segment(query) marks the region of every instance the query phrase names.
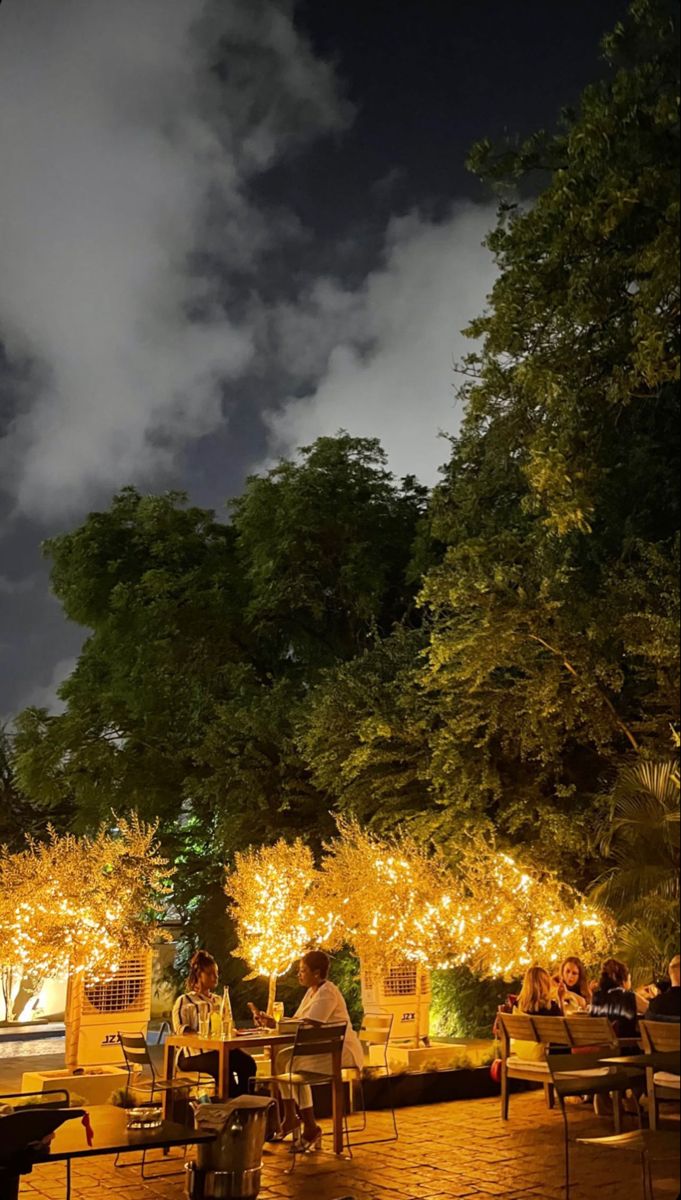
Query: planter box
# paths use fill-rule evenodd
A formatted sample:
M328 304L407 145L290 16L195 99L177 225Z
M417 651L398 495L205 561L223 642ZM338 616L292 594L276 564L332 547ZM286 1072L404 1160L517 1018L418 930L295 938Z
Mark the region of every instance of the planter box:
M125 1068L109 1066L103 1068L83 1068L83 1074L72 1075L66 1069L42 1072L28 1071L22 1075L22 1092L41 1092L64 1088L72 1096L81 1098L89 1105L99 1105L109 1103L112 1093L124 1086L127 1079L127 1072Z
M466 1100L496 1097L500 1096L500 1087L491 1079L489 1066L475 1068L413 1073L364 1079L364 1092L367 1111L379 1111L393 1107L397 1109ZM319 1117L331 1116L331 1088L321 1087L314 1090L315 1110ZM538 1085L512 1080L511 1087L512 1092L534 1089Z

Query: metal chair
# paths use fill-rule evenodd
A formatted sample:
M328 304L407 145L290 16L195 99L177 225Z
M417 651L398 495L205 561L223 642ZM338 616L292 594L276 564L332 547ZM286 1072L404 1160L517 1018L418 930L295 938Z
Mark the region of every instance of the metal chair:
M33 1109L42 1107L53 1108L70 1108L70 1093L65 1089L56 1089L42 1092L0 1094L0 1105L7 1103L14 1109L19 1108ZM71 1161L66 1159L66 1200L70 1200L71 1192ZM2 1185L3 1171L0 1167L0 1185Z
M292 1089L303 1086L312 1088L335 1083L334 1072L306 1069L305 1064L311 1060L333 1060L334 1055L342 1055L347 1027L347 1023L318 1026L301 1023L298 1028L291 1056L288 1073L257 1077L252 1083L260 1085L265 1084L276 1087L286 1085ZM344 1111L343 1118L345 1140L350 1154L352 1155L348 1134L347 1115ZM293 1147L293 1164L291 1171L295 1170L296 1160L296 1142L294 1138Z
M127 1076L125 1088L126 1104L129 1102L131 1090L149 1095L149 1102L153 1104L157 1096L160 1101L165 1096L184 1092L186 1100L193 1088L201 1085L208 1077L202 1077L198 1071L195 1078L190 1076L182 1078L166 1079L158 1075L144 1034L125 1034L119 1032L118 1039L124 1058L127 1070ZM141 1162L127 1163L118 1162L121 1156L117 1154L114 1165L119 1169L136 1166L140 1166L142 1179L159 1179L184 1173L176 1171L150 1175L145 1174L147 1150L142 1152ZM148 1072L148 1077L136 1078L139 1072ZM210 1077L210 1084L214 1082ZM186 1156L185 1150L183 1164Z
M606 1049L605 1053L601 1052L585 1054L549 1054L546 1061L555 1095L557 1097L563 1120L565 1160L565 1190L566 1200L570 1198L570 1154L569 1127L566 1100L571 1097L604 1095L612 1097L616 1133L621 1134L622 1111L621 1097L643 1074L640 1068L614 1067L603 1062L610 1052ZM639 1122L641 1126L641 1112L636 1099Z
M353 1104L354 1088L358 1087L361 1099L362 1123L353 1129L348 1124L347 1128L349 1143L354 1147L366 1145L391 1143L400 1140L395 1109L392 1104L389 1109L393 1128L393 1135L385 1138L373 1138L363 1141L350 1140L350 1134L367 1132L368 1120L363 1073L358 1068L343 1069L343 1079L350 1087L350 1111L352 1115L356 1111ZM394 1014L373 1014L365 1015L359 1035L361 1043L370 1049L375 1048L382 1050L383 1061L377 1065L384 1073L386 1078L390 1079L389 1049L394 1023Z
M648 1068L646 1072L650 1128L654 1131L658 1130L660 1119L660 1103L666 1101L678 1102L681 1097L681 1077L672 1071ZM660 1054L679 1054L681 1050L681 1023L641 1020L640 1025L642 1040L646 1052Z
M627 1152L636 1154L640 1159L642 1170L643 1200L655 1200L652 1168L653 1160L658 1161L668 1160L678 1163L679 1153L679 1134L671 1131L661 1132L641 1129L610 1137L594 1138L577 1138L577 1144L603 1149L608 1149L622 1153Z

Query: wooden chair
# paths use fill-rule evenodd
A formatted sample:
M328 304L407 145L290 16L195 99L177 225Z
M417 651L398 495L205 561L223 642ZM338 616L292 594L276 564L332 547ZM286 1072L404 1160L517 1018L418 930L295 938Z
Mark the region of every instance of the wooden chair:
M553 1108L554 1098L549 1069L544 1057L535 1061L531 1059L524 1059L514 1052L513 1042L525 1042L540 1046L545 1046L535 1026L533 1017L517 1013L512 1015L500 1014L498 1019L501 1038L501 1118L508 1121L510 1100L510 1080L514 1079L543 1084L548 1108ZM556 1020L562 1022L562 1018L543 1018L543 1020ZM561 1043L565 1035L561 1029Z
M660 1119L660 1104L665 1101L679 1101L681 1097L681 1077L671 1071L648 1068L646 1072L650 1128L654 1131L658 1130ZM640 1026L643 1043L646 1053L666 1053L677 1054L681 1053L681 1023L641 1020Z

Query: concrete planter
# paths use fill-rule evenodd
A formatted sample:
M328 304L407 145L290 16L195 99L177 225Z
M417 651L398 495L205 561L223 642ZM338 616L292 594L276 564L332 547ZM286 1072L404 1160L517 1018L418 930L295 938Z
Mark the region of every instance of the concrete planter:
M100 1068L83 1068L82 1073L73 1074L64 1069L41 1072L24 1072L22 1079L22 1092L40 1092L63 1089L67 1090L71 1096L80 1098L88 1105L108 1104L113 1093L124 1086L127 1078L127 1069L111 1066Z

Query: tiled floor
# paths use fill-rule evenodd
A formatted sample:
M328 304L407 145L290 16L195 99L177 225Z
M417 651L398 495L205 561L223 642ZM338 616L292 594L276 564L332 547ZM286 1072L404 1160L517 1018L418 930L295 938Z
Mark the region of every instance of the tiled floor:
M467 1197L502 1197L506 1200L558 1200L562 1195L562 1122L558 1111L547 1112L541 1093L527 1093L513 1097L510 1123L502 1124L497 1100L470 1101L399 1112L400 1142L357 1149L352 1161L339 1160L324 1152L301 1160L294 1175L286 1174L291 1160L282 1146L267 1149L262 1200L462 1200ZM578 1146L573 1152L574 1200L637 1200L642 1194L638 1159ZM142 1182L136 1168L121 1173L102 1160L89 1160L75 1166L73 1174L73 1200L180 1200L184 1193L182 1178ZM61 1200L64 1195L64 1167L41 1166L22 1184L22 1200ZM603 1135L611 1131L607 1123L595 1119L592 1110L580 1105L569 1108L573 1136ZM677 1164L668 1164L657 1169L656 1200L676 1200L679 1190ZM370 1130L376 1137L387 1132L387 1118L381 1114L370 1114ZM167 1161L155 1170L168 1170Z

